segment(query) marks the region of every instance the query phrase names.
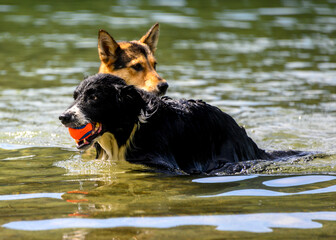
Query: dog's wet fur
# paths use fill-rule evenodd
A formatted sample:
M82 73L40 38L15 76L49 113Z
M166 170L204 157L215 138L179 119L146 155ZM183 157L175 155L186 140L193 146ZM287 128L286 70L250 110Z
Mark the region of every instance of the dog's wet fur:
M106 30L100 30L98 34L98 51L101 64L100 63L99 73L109 73L124 79L128 85L133 85L148 92L152 92L159 95L164 95L168 87L166 80L159 76L156 70L157 61L154 55L157 47L159 36L159 24L157 23L149 29L147 33L138 40L116 42L112 36Z
M270 153L260 149L257 145L246 133L245 129L239 126L233 118L216 107L199 100L174 100L168 97L159 97L155 94L149 93L126 83L122 78L108 74L97 74L82 81L74 92L74 102L59 118L65 126L73 128L89 123L102 123L102 131L90 141L90 145L96 144L98 150L97 157L102 159L125 160L131 163L142 164L153 168L177 173L198 174L214 174L221 171L228 164L242 161L260 159L272 159L297 155L304 155L305 153L297 151L279 151Z

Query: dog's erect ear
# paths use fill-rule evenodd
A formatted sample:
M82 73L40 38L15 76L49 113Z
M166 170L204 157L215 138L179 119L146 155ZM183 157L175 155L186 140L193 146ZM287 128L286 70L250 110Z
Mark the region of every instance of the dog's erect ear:
M106 63L110 61L111 60L115 60L117 50L120 48L118 43L109 35L109 33L104 30L100 30L98 34L98 50L99 56L101 60L102 61Z
M157 22L156 24L152 26L148 32L140 39L140 43L141 42L148 45L153 54L154 54L156 50L159 37L159 25Z

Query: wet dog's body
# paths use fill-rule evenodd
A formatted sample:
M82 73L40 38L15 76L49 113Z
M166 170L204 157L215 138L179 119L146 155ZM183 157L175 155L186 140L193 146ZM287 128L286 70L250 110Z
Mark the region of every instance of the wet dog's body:
M146 91L155 93L159 95L164 95L168 87L166 80L160 77L156 70L156 66L157 62L154 55L156 50L159 37L159 24L156 24L139 40L117 42L104 30L100 30L98 37L98 51L101 62L99 73L109 73L124 79L127 84L135 86Z
M153 94L137 89L133 86L127 86L123 80L115 76L107 74L97 74L86 79L76 89L74 95L75 100L72 106L61 115L60 119L65 126L73 128L89 123L102 123L102 129L89 141L87 145L81 148L86 149L94 143L99 144L102 152L99 156L105 159L126 160L132 163L142 164L152 167L177 172L184 172L189 174L212 173L221 170L226 163L257 159L272 159L271 155L258 147L247 135L244 129L237 124L234 119L216 107L199 100L173 100L167 97L160 98ZM292 151L289 155L296 154Z

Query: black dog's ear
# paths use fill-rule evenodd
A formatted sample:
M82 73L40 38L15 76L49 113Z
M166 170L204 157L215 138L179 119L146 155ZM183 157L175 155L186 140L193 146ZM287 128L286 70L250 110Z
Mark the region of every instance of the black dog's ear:
M132 85L128 85L123 87L120 92L120 97L122 104L126 111L130 111L130 109L133 109L137 111L141 111L140 110L145 104L145 102L141 96L138 90Z

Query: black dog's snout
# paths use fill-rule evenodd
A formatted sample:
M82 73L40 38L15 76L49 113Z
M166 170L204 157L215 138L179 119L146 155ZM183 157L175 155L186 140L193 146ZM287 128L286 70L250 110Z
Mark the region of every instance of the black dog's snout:
M164 82L163 82L159 84L158 85L157 87L160 92L160 93L165 94L165 93L167 90L169 86L168 83Z
M59 119L62 123L63 124L65 125L71 122L72 118L72 115L69 113L64 113L60 115L59 118Z

